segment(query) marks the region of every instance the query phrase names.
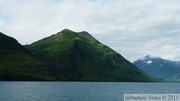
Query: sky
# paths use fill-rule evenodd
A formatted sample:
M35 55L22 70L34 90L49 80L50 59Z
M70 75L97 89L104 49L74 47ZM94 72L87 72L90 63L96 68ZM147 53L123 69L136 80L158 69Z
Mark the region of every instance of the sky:
M87 31L102 43L108 46L113 49L124 57L128 60L132 62L147 55L150 55L164 58L169 60L180 61L180 0L0 0L0 32L1 32L18 40L18 42L24 45L26 44L30 44L45 37L55 34L66 28L70 29L76 32Z

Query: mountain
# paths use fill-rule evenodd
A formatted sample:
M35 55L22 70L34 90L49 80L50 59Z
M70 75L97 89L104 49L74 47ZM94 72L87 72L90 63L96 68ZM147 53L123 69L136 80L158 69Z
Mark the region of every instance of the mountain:
M107 46L104 45L97 40L87 32L86 31L80 32L75 32L68 29L67 29L62 30L62 31L48 37L40 40L29 45L24 46L37 58L55 67L52 71L53 71L54 76L55 74L57 80L64 81L151 81L155 79L153 79L144 73L134 65L128 61L119 54Z
M49 68L46 64L46 63L35 58L32 55L28 50L18 43L18 41L11 37L4 35L6 34L0 33L0 80L12 80L29 80L27 81L34 80L54 80L55 76L54 78L50 71L49 73Z
M159 57L153 57L149 55L145 56L144 58L140 59L136 60L138 61L133 62L135 65L145 72L154 77L157 78L172 80L174 79L175 80L180 79L180 62L175 61L171 61L164 59L163 59Z

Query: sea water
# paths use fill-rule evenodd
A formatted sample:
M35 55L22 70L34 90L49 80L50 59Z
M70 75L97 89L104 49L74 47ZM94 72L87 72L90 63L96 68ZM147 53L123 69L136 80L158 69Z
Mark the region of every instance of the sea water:
M123 95L126 94L180 94L180 84L178 83L130 83L110 82L0 82L0 101L123 101Z

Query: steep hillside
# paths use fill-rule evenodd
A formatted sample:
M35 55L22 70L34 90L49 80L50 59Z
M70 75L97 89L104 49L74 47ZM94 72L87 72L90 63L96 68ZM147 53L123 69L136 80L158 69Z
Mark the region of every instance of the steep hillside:
M45 63L33 57L31 53L21 45L13 38L5 35L2 33L0 33L0 80L37 80L54 80L54 78L49 71L49 69Z
M93 37L88 33L84 31L85 32L79 32L79 33L66 29L64 29L64 30L53 35L33 43L31 45L27 45L26 48L35 56L39 59L40 59L56 67L53 72L53 73L59 81L60 80L70 81L74 80L83 81L152 81L153 79L149 77L140 70L135 66L125 59L119 54L113 50L106 46L102 44Z

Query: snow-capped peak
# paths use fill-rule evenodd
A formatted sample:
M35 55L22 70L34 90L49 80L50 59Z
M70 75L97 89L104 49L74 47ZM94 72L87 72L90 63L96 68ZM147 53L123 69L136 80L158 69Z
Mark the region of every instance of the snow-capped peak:
M147 60L147 64L151 64L152 62L152 60L149 60L148 62Z
M159 58L154 56L148 55L146 55L146 56L140 59L141 60L147 60L156 58Z

